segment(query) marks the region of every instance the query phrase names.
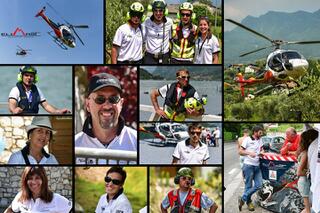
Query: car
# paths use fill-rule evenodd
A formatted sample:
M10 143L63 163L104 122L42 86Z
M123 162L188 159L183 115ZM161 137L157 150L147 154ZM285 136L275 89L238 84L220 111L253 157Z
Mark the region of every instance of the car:
M269 151L277 153L280 153L280 151L284 143L285 139L284 137L280 136L272 136L269 135L261 137L262 143L263 141L263 146L264 150L268 152Z

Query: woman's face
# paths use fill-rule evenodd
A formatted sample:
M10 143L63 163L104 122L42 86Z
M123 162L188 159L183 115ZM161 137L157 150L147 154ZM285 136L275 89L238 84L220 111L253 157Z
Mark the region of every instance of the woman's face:
M209 26L206 20L201 20L199 23L199 28L201 33L207 33L209 28Z
M50 139L50 130L43 128L35 128L30 135L30 143L31 143L33 147L41 148L41 149L48 144L48 143Z
M29 188L32 193L33 194L37 195L40 194L41 190L42 180L40 176L36 174L35 174L31 176L30 176L27 181L28 188Z
M118 193L120 189L121 189L123 184L122 183L118 184L115 184L114 181L112 181L115 180L115 182L119 182L119 181L121 182L122 178L120 174L115 172L114 172L107 174L107 177L111 178L113 180L111 181L109 182L105 182L106 192L108 195L113 196L117 193Z

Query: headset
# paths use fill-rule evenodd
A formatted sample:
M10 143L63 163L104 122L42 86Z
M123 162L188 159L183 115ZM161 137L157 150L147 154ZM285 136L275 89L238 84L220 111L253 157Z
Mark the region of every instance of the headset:
M144 12L144 8L142 4L138 2L134 2L130 7L130 8L126 15L127 20L130 20L131 18L131 14L129 13L134 12L139 12L143 14L141 18L140 17L141 24L146 18L146 16L142 13Z
M32 73L34 73L35 77L33 83L37 83L39 80L39 76L38 76L36 68L31 66L22 66L19 71L18 75L17 76L17 80L18 82L22 82L23 80L23 74L27 72Z
M174 178L174 182L175 184L179 184L180 180L180 177L184 176L178 173L182 173L183 170L188 170L189 173L190 171L192 175L192 170L190 168L184 167L180 169L178 170L180 171L178 171L176 176ZM195 179L193 178L191 180L191 185L192 187L195 183ZM193 177L193 175L191 176Z
M167 5L164 0L154 0L152 4L147 6L149 7L147 8L149 12L153 12L153 10L157 9L155 8L159 8L163 7L164 9L164 16L167 16L169 13L167 6Z
M182 3L179 7L179 10L177 14L177 18L180 19L181 17L180 11L183 10L187 10L191 11L191 19L194 20L196 19L196 15L193 11L193 6L192 4L188 2L186 2Z

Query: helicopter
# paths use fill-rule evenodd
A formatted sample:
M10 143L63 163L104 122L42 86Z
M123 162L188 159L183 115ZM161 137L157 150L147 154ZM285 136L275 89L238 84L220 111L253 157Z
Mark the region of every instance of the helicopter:
M47 24L53 29L53 32L48 32L49 35L53 38L55 43L61 48L65 50L69 49L68 48L68 47L72 48L76 47L76 39L74 36L75 34L82 44L83 45L85 44L75 30L75 28L88 28L88 25L73 25L71 24L63 18L59 14L49 3L46 4L57 14L61 17L66 24L62 24L56 23L49 19L44 13L46 9L46 7L44 7L37 13L35 17L42 17Z
M270 46L262 47L242 54L238 57L243 57L250 54L269 48L274 48L274 50L267 56L265 68L257 72L257 76L245 79L240 72L235 79L236 82L239 83L242 97L245 97L244 90L246 88L258 84L269 84L268 86L260 90L256 91L253 95L249 94L249 98L251 99L255 96L262 94L270 90L273 90L273 93L287 91L299 85L296 80L305 75L309 66L308 62L302 54L295 50L287 50L281 49L281 45L296 44L313 44L320 43L320 41L294 41L274 40L246 26L231 19L225 19L228 21L264 39L268 40L271 44Z
M16 55L22 56L26 56L28 54L32 54L27 52L32 51L31 49L25 49L21 47L18 45L17 44L18 49L17 50Z

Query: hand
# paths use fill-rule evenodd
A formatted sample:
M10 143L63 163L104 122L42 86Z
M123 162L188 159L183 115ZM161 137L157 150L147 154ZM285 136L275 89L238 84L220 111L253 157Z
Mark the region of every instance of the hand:
M257 156L256 153L252 152L250 152L249 155L250 157L255 158Z
M157 114L164 118L169 119L164 111L160 109L157 109L156 112Z
M71 111L65 108L64 109L56 110L56 113L59 114L70 114L71 112Z
M18 114L23 112L23 109L19 107L16 107L13 111L12 113L14 114Z
M203 114L202 111L202 110L197 111L196 109L186 108L187 115L192 116L199 116Z
M291 142L288 142L287 145L288 149L289 148L293 145Z

